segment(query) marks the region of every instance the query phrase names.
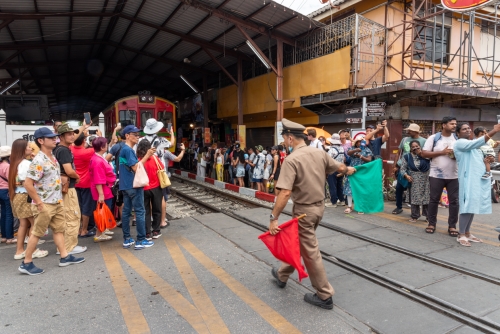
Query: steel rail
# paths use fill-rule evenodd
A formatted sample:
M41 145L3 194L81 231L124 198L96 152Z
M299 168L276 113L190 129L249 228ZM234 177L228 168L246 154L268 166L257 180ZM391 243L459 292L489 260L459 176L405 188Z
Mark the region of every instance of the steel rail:
M413 287L406 284L390 278L332 255L323 251L320 251L324 259L328 262L338 266L366 279L424 305L438 312L455 320L485 333L498 333L500 330L500 324L482 318L476 314L422 291L417 290ZM224 210L185 194L181 191L175 190L174 195L185 199L219 213L222 213L245 224L253 227L263 232L268 231L268 227L247 218L239 215L229 209Z
M500 278L492 276L454 264L450 262L432 257L419 252L413 251L406 248L370 237L338 227L326 222L321 221L319 225L325 228L374 244L430 263L473 277L496 285L500 285ZM254 202L244 198L231 194L226 193L218 189L205 186L189 179L185 179L176 175L175 178L189 182L195 185L224 195L225 196L230 197L262 207L272 209L272 206ZM282 212L293 217L292 212L286 210Z

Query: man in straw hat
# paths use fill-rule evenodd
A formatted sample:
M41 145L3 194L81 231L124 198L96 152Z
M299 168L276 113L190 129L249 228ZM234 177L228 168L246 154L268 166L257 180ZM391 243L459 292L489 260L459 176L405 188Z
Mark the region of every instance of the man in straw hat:
M304 218L299 220L299 229L300 251L312 285L317 290L315 294L307 293L304 298L307 303L327 309L333 309L333 303L332 298L334 290L328 281L320 253L315 231L324 214L324 187L326 176L335 172L351 175L355 172L354 168L345 166L331 158L325 151L306 145L304 139L304 125L282 119L284 144L292 153L284 160L276 187L281 189L270 217L270 223L269 230L272 235L279 233L278 218L291 197L294 203L293 212L294 218L306 213ZM294 267L284 263L279 269L273 268L272 273L279 288L284 288L289 277L294 272Z
M402 139L398 149L398 156L399 158L395 167L394 168L394 172L396 179L403 160L403 156L408 153L410 153L410 143L415 140L417 140L422 148L425 145L426 139L420 136L421 131L419 124L411 123L408 127L403 130L406 130L409 136ZM402 208L403 202L403 194L406 189L400 182L397 182L396 191L396 208L391 212L394 214L399 214L403 212Z

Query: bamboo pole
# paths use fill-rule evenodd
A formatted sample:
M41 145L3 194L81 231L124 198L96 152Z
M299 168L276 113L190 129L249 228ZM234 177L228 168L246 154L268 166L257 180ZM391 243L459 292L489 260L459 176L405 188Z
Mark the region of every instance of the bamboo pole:
M306 214L303 214L297 217L295 217L299 220L307 216Z

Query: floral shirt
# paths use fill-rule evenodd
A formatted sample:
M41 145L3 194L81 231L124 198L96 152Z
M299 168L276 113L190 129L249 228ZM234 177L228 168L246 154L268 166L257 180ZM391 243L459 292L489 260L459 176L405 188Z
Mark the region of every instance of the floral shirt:
M52 204L62 203L62 197L60 171L60 165L54 157L49 157L41 151L36 156L31 163L26 177L35 181L35 188L43 203Z
M253 177L255 179L263 179L264 173L265 157L262 153L258 153L260 154L256 155L252 163L255 164L255 165L252 178Z

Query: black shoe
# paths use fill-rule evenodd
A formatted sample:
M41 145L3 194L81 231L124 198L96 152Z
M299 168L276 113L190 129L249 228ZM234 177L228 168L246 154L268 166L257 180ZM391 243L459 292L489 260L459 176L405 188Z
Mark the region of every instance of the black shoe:
M325 300L320 299L316 294L308 293L304 295L304 301L313 305L320 307L324 309L333 309L333 302L332 297L330 297Z
M285 288L285 287L287 283L285 282L280 281L278 277L277 270L276 268L272 268L272 274L275 279L276 279L276 283L279 288Z
M393 210L392 213L393 214L401 214L403 211L403 209L402 209L397 208Z

